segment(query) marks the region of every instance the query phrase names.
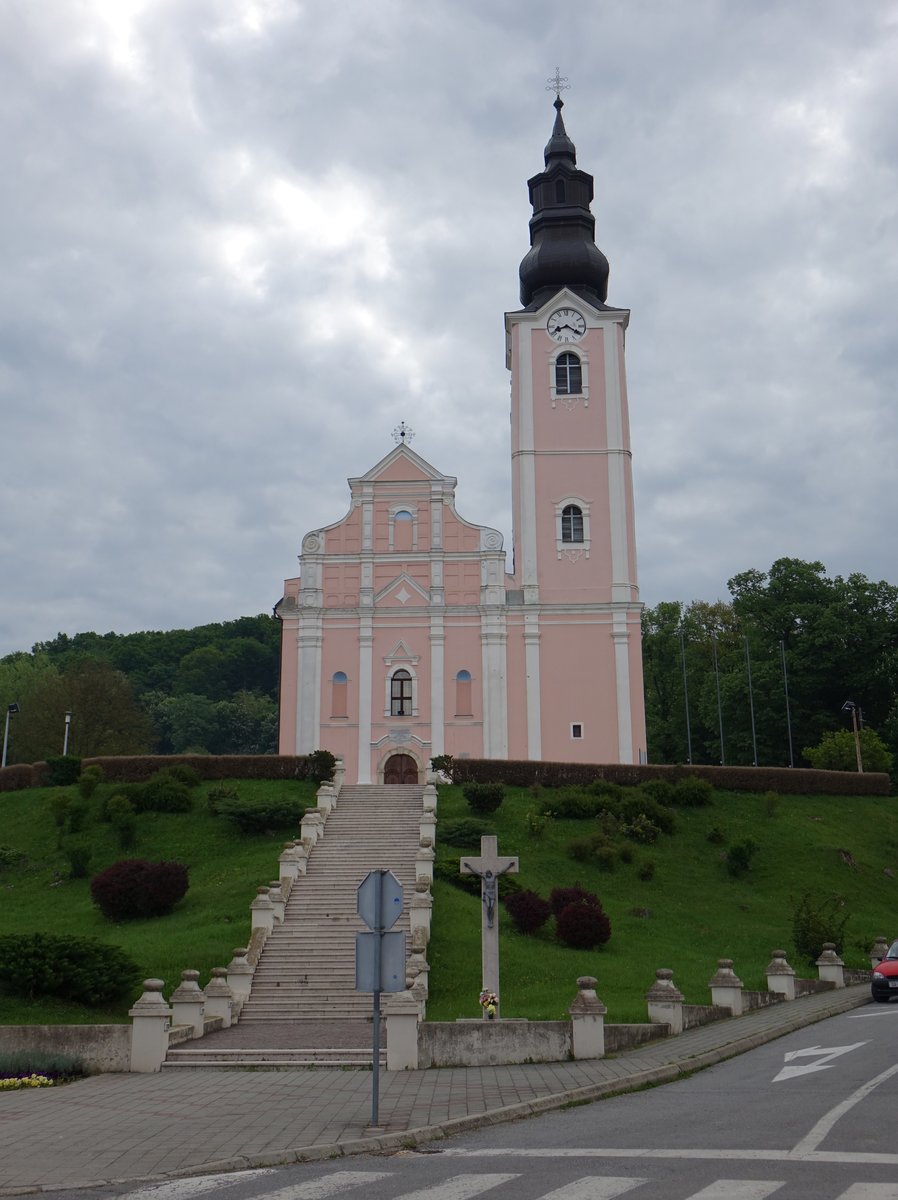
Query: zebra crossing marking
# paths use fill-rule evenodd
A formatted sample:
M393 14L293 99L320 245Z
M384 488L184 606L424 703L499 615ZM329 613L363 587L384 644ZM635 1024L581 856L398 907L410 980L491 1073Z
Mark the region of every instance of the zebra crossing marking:
M255 1192L255 1200L323 1200L388 1179L397 1180L402 1177L395 1171L339 1171L268 1192ZM119 1200L184 1200L250 1180L273 1174L275 1169L267 1168L205 1177L192 1177L142 1188L119 1196ZM392 1200L470 1200L503 1184L521 1179L521 1175L513 1173L461 1173L432 1186L396 1194ZM591 1175L579 1178L541 1195L533 1200L613 1200L627 1192L653 1182L650 1178ZM786 1181L720 1178L682 1200L763 1200L787 1185ZM835 1196L831 1200L898 1200L898 1183L855 1182Z
M692 1195L688 1200L762 1200L785 1185L785 1181L719 1179Z
M372 1183L389 1177L391 1172L365 1171L339 1171L331 1174L285 1187L265 1195L264 1200L322 1200L367 1183Z
M168 1182L146 1186L138 1190L120 1194L117 1200L131 1200L140 1196L144 1200L187 1200L187 1198L222 1189L253 1179L273 1174L276 1168L265 1168L199 1177L188 1177Z
M586 1176L543 1195L539 1200L611 1200L627 1191L648 1182L646 1178L638 1178Z
M872 1183L854 1183L837 1200L898 1200L898 1184L888 1183L884 1184Z

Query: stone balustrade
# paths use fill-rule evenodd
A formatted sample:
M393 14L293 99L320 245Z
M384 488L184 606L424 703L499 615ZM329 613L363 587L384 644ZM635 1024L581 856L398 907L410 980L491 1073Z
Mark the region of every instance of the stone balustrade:
M771 960L766 969L767 988L772 992L782 995L789 1000L796 999L795 972L786 960L786 951L779 949L773 949Z
M821 955L816 961L820 981L831 983L835 988L845 988L844 963L836 952L835 943L824 943Z
M869 953L871 969L875 969L881 961L885 958L889 948L889 943L884 936L879 936L875 941Z

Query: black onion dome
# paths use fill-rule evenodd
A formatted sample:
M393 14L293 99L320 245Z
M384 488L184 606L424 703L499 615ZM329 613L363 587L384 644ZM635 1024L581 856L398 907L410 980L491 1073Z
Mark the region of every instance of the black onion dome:
M593 177L577 168L575 146L567 134L561 112L564 103L559 97L555 99L556 117L552 133L544 152L545 170L528 181L533 214L530 223L531 248L520 264L521 302L526 307L537 308L566 285L591 303L603 305L607 297L609 262L594 243L595 221L589 207L594 195Z

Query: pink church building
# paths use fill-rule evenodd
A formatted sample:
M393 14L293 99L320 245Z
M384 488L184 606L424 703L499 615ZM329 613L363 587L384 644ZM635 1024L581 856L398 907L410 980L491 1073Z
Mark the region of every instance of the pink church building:
M575 147L565 131L561 97L542 172L529 179L531 248L520 265L521 309L506 314L506 361L511 374L511 437L514 528L511 571L498 530L470 522L455 512L455 480L418 456L403 440L367 473L350 480L350 510L340 521L305 534L298 577L289 579L275 611L282 623L280 753L300 754L324 747L344 760L347 782L423 783L432 756L618 763L644 762L646 743L632 479L624 352L629 311L607 305L608 262L594 242L593 177L577 168Z

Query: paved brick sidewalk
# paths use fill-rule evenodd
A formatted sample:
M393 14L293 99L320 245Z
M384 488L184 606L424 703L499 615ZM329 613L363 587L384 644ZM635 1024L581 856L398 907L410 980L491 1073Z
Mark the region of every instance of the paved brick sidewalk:
M383 1133L366 1134L371 1112L371 1072L355 1070L215 1071L188 1068L151 1075L103 1075L57 1089L14 1092L0 1097L0 1195L154 1179L210 1171L270 1165L430 1141L442 1135L555 1108L571 1100L598 1098L718 1062L814 1022L869 1002L869 985L860 985L762 1009L734 1020L722 1021L612 1058L594 1061L388 1073L381 1075L380 1111Z

